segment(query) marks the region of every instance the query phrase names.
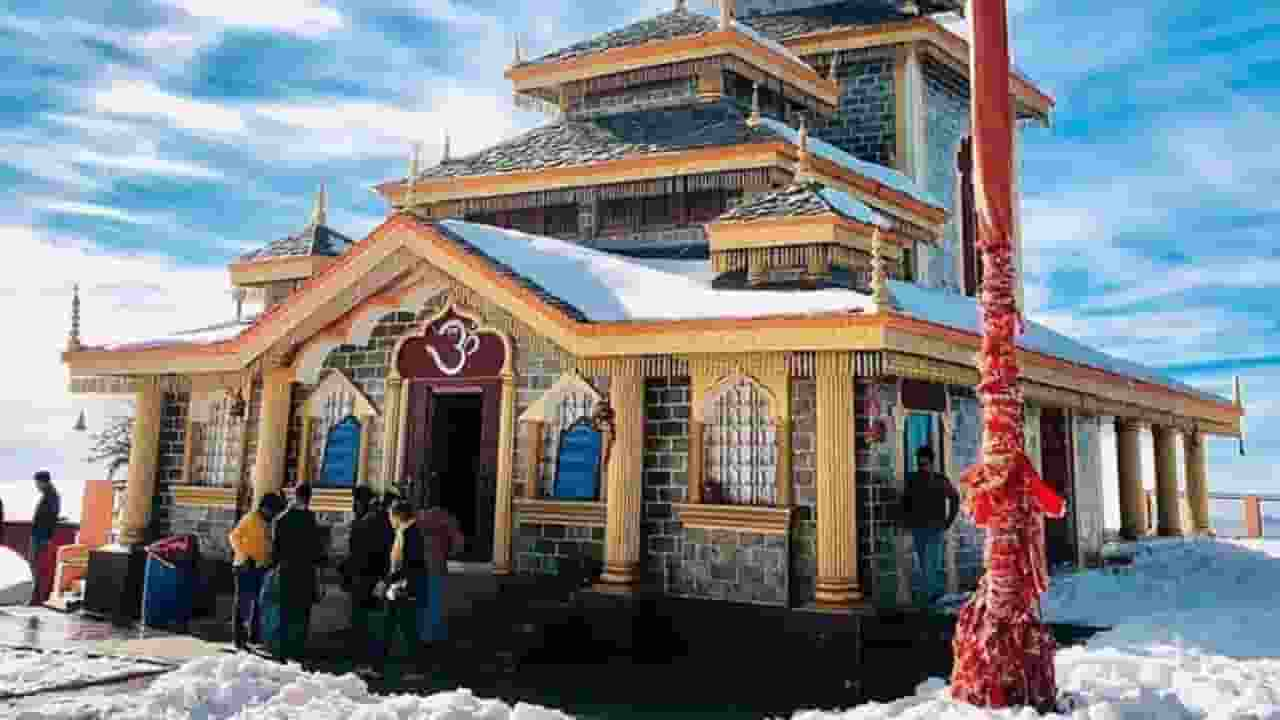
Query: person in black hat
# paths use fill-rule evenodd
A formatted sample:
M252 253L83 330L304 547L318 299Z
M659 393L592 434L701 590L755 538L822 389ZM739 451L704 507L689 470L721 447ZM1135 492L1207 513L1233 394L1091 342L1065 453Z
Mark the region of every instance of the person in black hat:
M273 528L272 555L277 565L280 593L281 637L279 644L279 659L286 662L291 659L301 660L305 653L311 610L318 597L318 567L321 560L322 542L314 512L309 508L312 492L310 484L302 483L295 487L293 504L276 519Z

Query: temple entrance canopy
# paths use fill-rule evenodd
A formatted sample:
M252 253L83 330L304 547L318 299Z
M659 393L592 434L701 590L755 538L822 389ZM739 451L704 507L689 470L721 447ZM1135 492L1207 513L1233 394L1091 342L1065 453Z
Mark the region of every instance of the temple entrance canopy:
M498 483L499 435L512 429L501 425L502 377L510 374L510 341L499 331L480 327L479 321L450 303L423 325L422 334L403 338L396 351L394 367L407 389L401 481L416 507L442 506L456 517L467 540L458 560L487 563L494 559Z

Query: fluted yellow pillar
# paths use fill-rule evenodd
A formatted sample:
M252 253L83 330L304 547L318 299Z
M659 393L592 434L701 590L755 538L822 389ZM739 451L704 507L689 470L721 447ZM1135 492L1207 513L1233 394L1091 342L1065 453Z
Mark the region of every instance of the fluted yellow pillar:
M1203 434L1197 430L1184 436L1184 458L1186 474L1186 490L1190 511L1191 531L1197 534L1208 534L1211 530L1208 508L1208 492L1206 468L1206 460Z
M120 544L130 546L146 543L155 493L163 396L162 390L154 378L140 379L135 399L135 415L133 424L124 507L121 514L119 538Z
M640 516L641 506L645 409L644 404L644 379L638 368L628 368L629 372L612 376L610 380L610 400L614 413L615 434L607 474L607 494L605 566L600 583L603 589L618 591L632 591L640 580Z
M294 372L291 368L275 368L264 372L261 406L258 429L256 454L253 471L254 508L265 493L278 492L282 488L285 475L287 436L290 417L290 397Z
M516 389L513 376L503 377L501 385L499 439L497 466L494 550L494 574L506 575L511 573L511 562L514 446Z
M1157 533L1162 536L1178 536L1182 535L1181 508L1179 499L1174 428L1162 425L1152 425L1157 498Z
M837 353L820 353L816 356L817 478L817 575L815 593L816 604L824 607L847 608L862 597L858 586L857 569L854 421L854 379L848 356Z
M1115 427L1121 524L1121 536L1127 539L1135 539L1145 535L1149 525L1146 512L1146 501L1141 472L1139 425L1133 421L1117 418L1115 422Z

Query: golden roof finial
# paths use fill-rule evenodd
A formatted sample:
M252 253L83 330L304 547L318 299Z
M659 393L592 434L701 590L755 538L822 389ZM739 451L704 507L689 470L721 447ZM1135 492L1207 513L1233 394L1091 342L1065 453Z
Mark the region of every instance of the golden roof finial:
M327 221L326 196L325 185L321 183L318 190L311 220L311 224L315 226L325 225Z
M720 6L720 30L730 30L735 14L735 0L719 0Z
M414 189L420 170L420 158L421 142L414 142L412 145L407 184L401 205L406 209L412 207L414 200Z
M872 265L871 285L873 305L877 313L892 309L892 302L888 287L888 274L886 265L883 255L883 234L885 230L877 224L873 233L871 267Z
M520 39L520 34L516 32L515 37L514 58L513 65L518 65L524 62Z
M837 50L832 53L832 60L829 73L829 79L832 81L837 81L837 75L839 67L840 52Z
M759 87L758 83L753 83L752 97L751 102L751 113L748 122L752 125L758 124L761 118L759 96Z
M80 336L80 309L79 286L77 282L73 286L73 292L71 318L71 326L67 344L67 351L79 351L82 347Z
M450 137L447 128L444 132L444 136L442 154L441 162L447 162L451 160L450 141Z
M687 0L675 0L675 11L683 11L687 10Z
M805 113L800 113L800 126L798 132L798 162L794 180L796 183L812 181L810 154L808 148L808 135L806 117Z

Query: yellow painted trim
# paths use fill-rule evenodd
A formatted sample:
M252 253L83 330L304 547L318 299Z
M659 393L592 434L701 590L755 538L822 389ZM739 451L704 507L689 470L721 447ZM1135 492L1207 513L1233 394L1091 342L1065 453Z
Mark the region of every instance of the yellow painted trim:
M719 221L706 225L711 252L756 248L801 246L825 244L837 245L871 253L873 226L846 219L833 213L812 216ZM890 240L884 247L884 255L895 260L900 259L902 244L912 241L898 233L884 233L881 237Z
M769 507L738 505L673 503L672 508L685 529L724 530L771 535L785 535L789 533L792 511L791 507Z
M324 372L324 376L305 401L302 410L305 417L312 418L317 418L322 410L323 399L334 393L343 392L350 392L355 398L353 414L360 418L362 423L370 416L376 417L380 415L377 408L360 387L355 384L345 373L339 370L330 368Z
M182 486L172 486L173 500L175 505L185 507L228 509L232 510L236 509L237 488L229 486Z
M315 488L309 508L317 512L352 512L353 508L352 491L348 489L328 488Z
M555 413L555 407L563 397L576 391L588 395L592 398L593 403L598 403L601 399L602 395L593 385L576 370L571 369L562 374L560 378L520 415L517 422L526 423L534 422L544 423L553 418Z
M232 284L240 286L255 285L272 282L305 279L312 277L333 264L335 258L304 256L302 257L285 257L276 259L234 263L228 266Z
M544 524L602 528L606 526L607 504L603 502L582 502L521 498L513 500L515 520L516 524Z

